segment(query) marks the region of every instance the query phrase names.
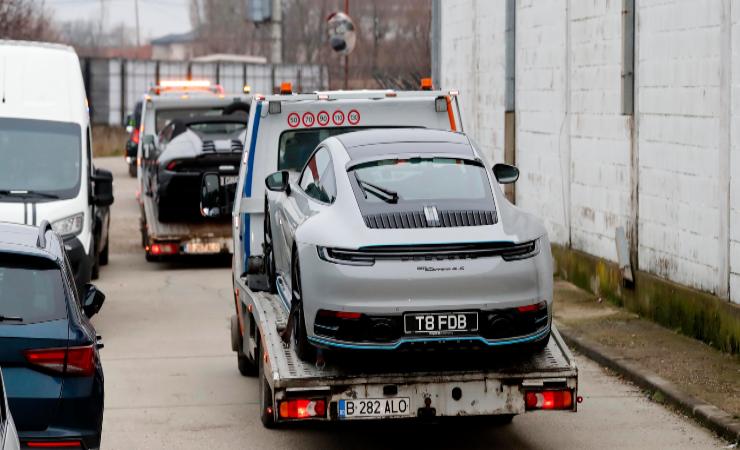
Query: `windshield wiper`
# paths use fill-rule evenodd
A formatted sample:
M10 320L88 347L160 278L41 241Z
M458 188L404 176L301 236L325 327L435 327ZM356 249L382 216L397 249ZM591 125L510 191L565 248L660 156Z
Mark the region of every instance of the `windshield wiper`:
M367 198L367 193L373 194L373 195L387 203L392 203L394 204L398 202L399 197L397 192L384 188L363 180L358 177L356 170L354 173L356 181L362 190L364 197Z
M14 316L8 316L0 315L0 322L10 321L17 322L23 322L23 321L22 317Z
M56 195L38 191L28 190L0 190L0 195L7 196L15 196L25 198L33 197L37 197L49 199L56 199L60 198Z

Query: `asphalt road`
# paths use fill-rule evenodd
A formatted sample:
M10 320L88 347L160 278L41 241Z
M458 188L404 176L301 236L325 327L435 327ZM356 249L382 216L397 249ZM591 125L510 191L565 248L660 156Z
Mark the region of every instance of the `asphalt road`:
M114 171L116 200L112 212L110 265L103 269L97 284L108 296L101 313L93 320L106 345L101 351L106 379L106 406L103 436L103 449L194 449L291 448L314 449L365 448L551 448L574 449L613 448L715 448L727 445L703 428L653 402L633 386L607 373L593 362L579 357L581 403L578 413L535 413L516 417L511 425L496 427L481 423L399 424L376 423L339 426L303 427L266 431L259 421L256 379L239 376L229 340L229 318L233 310L229 262L196 260L174 264L148 264L139 246L138 209L135 198L136 182L127 175L122 158L97 159L97 165Z

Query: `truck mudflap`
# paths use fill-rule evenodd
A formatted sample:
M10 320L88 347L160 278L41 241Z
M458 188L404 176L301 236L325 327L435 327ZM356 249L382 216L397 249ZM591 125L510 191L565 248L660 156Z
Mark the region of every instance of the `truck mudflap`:
M272 294L251 291L241 278L235 281L239 300L243 305L243 310L251 313L260 334L265 383L272 391L272 404L267 406L277 422L304 420L334 421L380 419L411 419L462 416L512 416L535 410L577 411L578 371L573 357L554 325L547 348L539 352L509 360L505 357L490 358L491 364L481 365L434 364L430 365L411 363L406 367L395 365L381 366L367 363L359 365L342 363L346 358L329 358L328 364L309 364L300 360L291 347L279 337L287 321L287 315L279 299Z

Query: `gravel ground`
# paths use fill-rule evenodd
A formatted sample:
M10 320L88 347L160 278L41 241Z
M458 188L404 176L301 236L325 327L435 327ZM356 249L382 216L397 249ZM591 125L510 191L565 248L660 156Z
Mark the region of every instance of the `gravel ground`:
M588 293L565 281L557 281L555 290L555 316L556 320L594 340L619 352L628 359L635 360L662 377L674 383L687 393L723 409L736 417L740 417L740 357L729 355L712 348L701 342L679 334L617 307Z

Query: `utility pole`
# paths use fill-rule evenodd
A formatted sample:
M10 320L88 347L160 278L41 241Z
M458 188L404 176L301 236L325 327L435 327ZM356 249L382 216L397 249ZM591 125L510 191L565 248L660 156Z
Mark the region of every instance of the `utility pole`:
M348 52L345 56L344 61L344 89L348 91L349 68L349 55ZM344 3L344 9L345 14L349 17L349 0L345 0Z
M140 47L140 32L139 11L139 0L134 0L136 25L136 42L137 48Z
M279 64L283 62L282 53L282 0L272 0L272 11L270 27L271 27L271 63L275 64Z

